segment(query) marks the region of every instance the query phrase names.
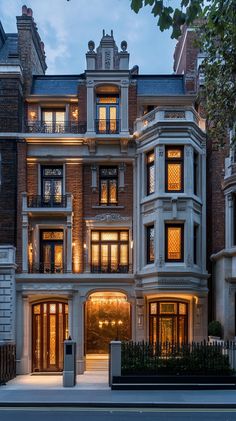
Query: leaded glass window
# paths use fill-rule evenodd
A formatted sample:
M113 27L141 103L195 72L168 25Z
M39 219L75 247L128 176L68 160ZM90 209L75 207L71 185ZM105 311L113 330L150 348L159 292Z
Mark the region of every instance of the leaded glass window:
M117 205L118 203L118 167L102 167L101 166L99 175L100 195L100 205Z
M62 201L62 197L63 191L62 193L63 185L63 167L61 166L42 166L41 170L42 178L42 198L45 205L48 203L48 204L52 204L59 205Z
M154 193L155 189L155 158L154 151L150 151L146 156L146 160L147 176L147 195Z
M183 173L184 169L183 160L183 148L181 147L176 147L172 146L174 147L167 147L166 150L166 191L169 192L181 192L184 190L183 181Z
M154 225L153 225L146 227L147 237L147 264L154 263L155 257L155 247L154 242L155 238L155 232Z
M166 244L166 261L183 261L184 255L184 229L183 224L166 224L166 236L165 240Z

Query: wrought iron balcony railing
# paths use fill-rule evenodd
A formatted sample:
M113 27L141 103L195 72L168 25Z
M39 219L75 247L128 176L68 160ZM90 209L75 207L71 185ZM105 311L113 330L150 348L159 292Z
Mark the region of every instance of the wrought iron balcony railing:
M63 264L58 264L50 262L51 263L47 263L39 262L41 263L37 263L29 264L29 273L34 273L53 274L59 274L64 273L64 268Z
M99 120L95 120L95 129L97 134L118 134L120 130L120 120L110 119L105 120L101 119L97 119Z
M60 134L67 133L78 134L76 133L83 134L86 132L86 122L79 122L71 121L59 122L39 121L26 121L25 124L25 132L34 133L47 133L51 134L56 133Z
M115 266L107 265L93 265L92 263L91 268L91 272L94 273L131 273L132 271L132 265L119 265Z
M48 195L43 196L39 195L29 195L27 198L27 206L30 208L51 208L60 207L64 208L67 207L67 196L65 195L57 196L53 195L47 196Z

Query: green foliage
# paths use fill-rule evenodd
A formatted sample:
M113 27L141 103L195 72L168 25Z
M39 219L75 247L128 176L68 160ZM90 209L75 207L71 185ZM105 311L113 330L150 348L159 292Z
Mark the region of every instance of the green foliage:
M183 24L190 25L197 23L199 30L199 49L207 54L203 63L205 78L205 89L206 111L208 123L208 132L213 139L217 147L224 145L226 135L228 130L235 128L236 122L236 11L236 5L235 0L181 0L178 7L171 7L170 4L175 2L169 0L131 0L131 8L137 13L144 7L150 7L152 13L157 20L157 24L161 31L171 28L172 30L171 38L177 39L181 34L181 28ZM236 140L234 135L233 141Z
M205 343L201 344L182 345L167 351L147 343L134 343L122 343L122 375L183 375L187 376L194 375L214 376L233 375L234 373L230 366L228 355L224 355L220 346L216 345L209 345Z
M214 320L210 322L208 326L208 335L213 336L221 337L222 335L222 326L220 322L215 320Z

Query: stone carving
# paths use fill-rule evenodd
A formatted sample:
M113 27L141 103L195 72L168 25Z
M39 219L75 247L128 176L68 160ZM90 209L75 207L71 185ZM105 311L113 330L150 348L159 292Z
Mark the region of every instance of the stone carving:
M95 45L94 41L90 40L88 43L89 54L93 54L94 53Z
M123 217L119 214L115 213L110 213L112 214L100 214L95 216L95 220L98 221L115 222L120 222L127 221L131 218L127 217Z
M121 48L122 52L126 52L127 48L127 43L124 39L121 43Z
M167 119L185 119L185 111L176 111L172 110L174 111L165 111L164 114L164 118Z
M105 53L105 68L106 70L110 70L111 68L111 52L108 50L106 50Z
M187 259L187 265L188 267L192 267L193 266L193 262L192 257L189 253Z

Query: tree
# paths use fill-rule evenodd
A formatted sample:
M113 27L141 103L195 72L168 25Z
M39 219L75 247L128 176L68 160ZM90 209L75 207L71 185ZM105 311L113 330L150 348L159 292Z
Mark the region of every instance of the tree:
M211 121L210 130L219 144L224 144L226 130L235 128L236 116L236 0L183 0L179 2L179 7L171 7L170 4L174 1L154 0L130 0L132 9L137 13L145 6L151 6L151 12L157 20L157 24L161 31L171 28L172 32L171 37L176 39L180 36L182 25L193 25L197 22L197 27L199 43L199 48L206 53L206 57L203 62L205 77L206 109L208 120Z

